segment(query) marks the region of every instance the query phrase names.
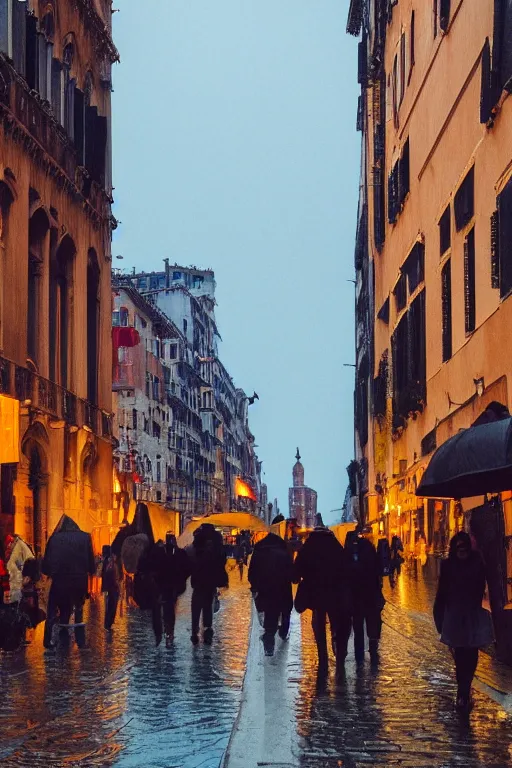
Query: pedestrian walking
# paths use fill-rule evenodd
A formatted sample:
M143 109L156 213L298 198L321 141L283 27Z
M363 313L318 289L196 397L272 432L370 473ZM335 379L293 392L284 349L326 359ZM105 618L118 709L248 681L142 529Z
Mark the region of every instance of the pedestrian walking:
M174 640L174 635L176 604L179 596L185 592L187 580L190 575L190 560L185 551L179 548L175 536L172 532L167 532L165 542L159 541L154 545L141 565L141 569L152 575L153 591L151 600L152 622L156 646L159 646L165 632L166 648L171 647Z
M110 545L104 545L102 549L101 590L105 597L105 608L104 627L106 631L111 632L116 616L120 593L119 576L118 566Z
M326 628L327 617L330 625L332 646L335 653L337 674L341 674L347 653L347 646L350 629L350 617L349 594L344 549L331 530L323 526L321 516L317 515L317 524L298 553L294 565L293 581L299 584L295 600L295 608L300 613L307 609L312 609L312 625L318 652L318 674L326 674L328 670L328 658Z
M134 598L134 577L137 571L139 559L152 548L155 542L148 508L145 503L139 502L136 507L134 517L131 523L121 528L112 542L112 552L116 558L119 570L120 579L124 586L125 599L127 604L133 604Z
M269 533L266 537L259 541L254 548L249 568L248 577L258 613L265 614L263 623L264 633L262 637L265 654L270 657L274 654L276 633L278 632L282 640L287 640L290 624L290 617L293 606L292 584L293 570L293 564L285 541L273 533Z
M350 586L352 614L352 623L354 634L354 652L357 665L363 663L365 656L365 629L367 636L371 661L376 664L379 660L378 648L382 625L381 614L384 604L382 589L381 569L378 556L375 548L371 541L365 537L371 535L371 529L359 527L355 532L351 532L347 535L346 544L348 575Z
M213 623L213 605L217 592L217 588L228 587L228 575L226 571L226 558L221 534L217 532L212 524L204 523L194 532L194 540L192 544L187 550L190 559L192 594L191 610L192 614L192 624L191 641L194 645L198 645L201 617L203 626L203 640L205 644L211 645L214 636Z
M95 572L95 561L90 534L83 532L71 517L63 515L48 542L42 565L42 572L52 579L48 602L44 636L44 646L47 650L53 647L52 635L54 626L58 622L61 628L59 633L62 644L67 645L69 641L68 625L74 612L75 640L79 648L84 648L86 641L83 620L83 607L88 594L88 580Z
M4 595L4 602L14 605L19 604L22 598L23 578L23 571L26 561L31 560L35 561L34 554L28 544L18 535L7 534L5 538L5 565L8 575L8 589Z
M245 563L243 555L239 555L237 563L240 575L240 581L242 581L243 580L244 570Z
M491 616L482 606L486 583L485 569L481 554L471 548L471 539L467 533L459 532L451 539L448 558L442 561L437 593L434 604L434 620L442 642L450 647L455 663L457 686L456 705L458 709L468 711L472 708L471 686L478 662L479 648L490 645L494 640Z
M404 559L403 556L404 549L403 544L400 538L397 534L393 534L391 542L390 551L391 562L390 567L390 584L393 586L397 577L401 574L401 567Z

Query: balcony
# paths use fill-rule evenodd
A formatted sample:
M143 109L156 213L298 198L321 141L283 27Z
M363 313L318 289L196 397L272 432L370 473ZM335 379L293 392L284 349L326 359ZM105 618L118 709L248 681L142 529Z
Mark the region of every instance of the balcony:
M33 411L43 413L58 421L62 421L69 426L83 428L99 437L108 439L112 437L112 415L103 411L89 402L80 398L70 391L44 378L38 374L5 358L0 357L0 394L12 397L18 400Z
M26 82L14 69L3 54L0 54L0 111L4 124L4 130L25 147L26 151L33 155L35 161L45 166L52 165L51 174L55 176L63 187L75 195L78 191L87 201L85 208L88 215L99 224L111 216L110 206L111 202L105 190L98 184L90 179L86 169L78 165L75 149L65 130L52 115L50 105L35 92L30 90Z

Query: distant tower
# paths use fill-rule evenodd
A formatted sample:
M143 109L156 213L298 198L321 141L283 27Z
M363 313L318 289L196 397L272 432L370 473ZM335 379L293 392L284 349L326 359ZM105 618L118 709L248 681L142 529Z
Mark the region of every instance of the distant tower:
M317 492L309 487L305 486L304 477L304 467L300 460L301 458L299 448L297 448L296 458L296 462L293 468L293 486L289 490L289 517L297 520L299 527L304 528L313 528L315 525L315 521L317 510Z

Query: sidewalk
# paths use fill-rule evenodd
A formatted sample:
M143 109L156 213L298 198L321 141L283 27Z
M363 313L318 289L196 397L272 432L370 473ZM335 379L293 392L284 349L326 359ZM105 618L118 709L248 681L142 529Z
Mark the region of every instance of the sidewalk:
M326 685L316 678L316 653L308 612L301 617L294 615L290 640L283 648L278 640L274 658L265 658L259 638L261 632L257 619L253 616L247 668L239 713L223 763L223 768L360 768L364 766L399 766L403 768L445 768L451 766L503 768L512 764L512 697L477 683L475 693L476 705L468 723L460 719L454 710L455 683L451 658L446 648L440 644L427 615L390 603L385 607L380 668L373 671L368 661L362 670L356 669L350 648L345 680L337 685L334 679L334 662ZM478 671L482 678L491 660L484 654ZM495 681L502 690L508 686L498 676Z

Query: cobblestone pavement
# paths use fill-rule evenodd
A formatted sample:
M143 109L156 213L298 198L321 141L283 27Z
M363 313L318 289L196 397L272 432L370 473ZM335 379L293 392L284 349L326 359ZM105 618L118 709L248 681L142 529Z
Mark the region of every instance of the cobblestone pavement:
M512 717L511 696L503 697L502 705L488 696L483 685L475 692L476 705L468 721L454 711L455 686L452 660L448 650L440 644L431 619L431 604L436 580L421 572L414 574L403 574L394 589L387 587L380 666L373 670L368 662L361 671L357 670L351 657L347 660L345 681L337 685L331 677L325 685L317 683L314 641L307 616L302 618L302 674L295 706L299 739L298 755L301 768L358 768L364 766L399 766L403 768L445 768L455 766L503 768L512 764ZM478 676L488 684L508 693L510 684L510 670L498 664L482 653Z
M124 768L218 768L237 712L246 660L250 611L250 597L246 580L240 585L238 573L221 600L221 610L216 619L216 637L212 648L192 646L189 638L190 594L180 599L174 649L155 648L149 615L135 608L124 611L124 616L117 620L112 642L108 644L102 626L103 608L100 597L92 601L88 610L88 641L92 650L79 652L76 648L50 656L42 654L42 627L38 628L33 643L21 654L0 657L0 683L2 694L0 713L0 765L19 768L30 766L117 766Z

